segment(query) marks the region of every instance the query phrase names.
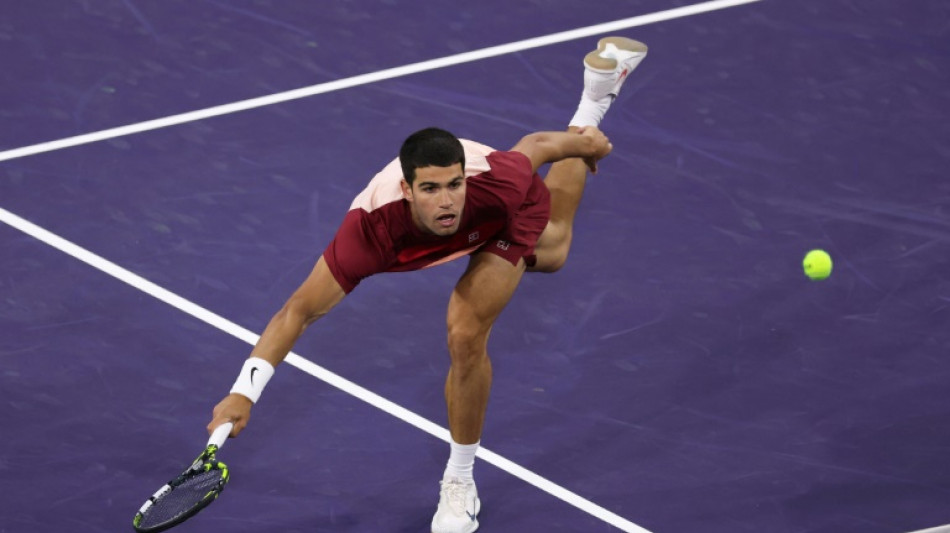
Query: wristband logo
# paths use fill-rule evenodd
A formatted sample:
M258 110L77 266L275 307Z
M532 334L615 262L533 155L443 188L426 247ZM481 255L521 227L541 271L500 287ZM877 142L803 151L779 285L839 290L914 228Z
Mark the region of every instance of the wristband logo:
M250 380L252 387L253 385L253 383L254 373L259 370L258 369L257 367L252 367L252 369L250 375Z

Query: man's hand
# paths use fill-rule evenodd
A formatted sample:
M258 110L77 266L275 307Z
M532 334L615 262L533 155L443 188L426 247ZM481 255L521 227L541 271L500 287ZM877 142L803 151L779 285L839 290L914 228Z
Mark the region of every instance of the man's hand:
M232 422L234 425L229 437L235 437L247 426L250 415L250 411L253 404L249 398L240 394L232 393L226 397L214 407L212 421L208 424L207 429L209 435L220 425L227 422Z
M583 158L585 163L592 173L597 173L597 162L608 155L612 150L612 145L604 133L594 126L590 126L578 129L577 133L584 136L591 138L594 154Z
M539 167L547 163L552 163L569 158L581 158L592 172L597 172L597 162L611 152L612 146L606 136L597 128L592 126L581 128L572 127L566 132L535 132L524 137L511 149L526 155L531 162L533 171L537 171Z

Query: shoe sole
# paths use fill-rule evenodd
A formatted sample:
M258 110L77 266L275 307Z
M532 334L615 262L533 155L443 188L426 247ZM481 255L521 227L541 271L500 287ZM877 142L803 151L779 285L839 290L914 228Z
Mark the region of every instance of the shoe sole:
M610 72L614 71L617 67L617 60L613 58L605 57L601 55L606 49L608 44L613 44L616 48L630 52L645 55L649 48L643 43L629 38L613 36L615 37L606 37L599 40L597 49L591 52L586 55L584 61L587 66L597 71Z

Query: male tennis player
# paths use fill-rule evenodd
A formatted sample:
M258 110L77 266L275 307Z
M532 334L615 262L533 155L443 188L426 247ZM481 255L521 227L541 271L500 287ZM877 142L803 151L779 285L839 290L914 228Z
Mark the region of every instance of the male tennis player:
M585 185L587 168L596 172L596 163L613 149L606 136L597 128L626 78L645 56L648 49L642 43L621 37L601 38L597 49L585 56L585 84L580 103L567 132L540 132L527 135L508 151L498 151L432 127L415 133L404 142L397 159L384 168L354 200L337 233L310 274L269 323L242 370L230 394L215 407L209 431L228 420L234 422L233 437L247 425L251 409L271 376L307 326L326 314L365 278L376 273L417 270L470 254L469 264L450 297L447 318L450 365L445 390L451 439L450 455L441 484L440 499L432 524L432 533L471 533L478 528L479 501L473 477L474 458L479 445L492 377L486 342L494 322L511 297L525 270L555 272L565 263L571 243L573 219ZM536 172L545 163L554 163L543 181Z

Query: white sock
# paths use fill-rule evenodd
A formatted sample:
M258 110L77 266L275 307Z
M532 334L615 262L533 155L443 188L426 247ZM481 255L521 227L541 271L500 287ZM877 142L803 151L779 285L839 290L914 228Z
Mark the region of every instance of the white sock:
M473 469L476 452L479 446L480 441L469 445L463 445L451 440L450 444L451 448L451 452L443 477L444 481L453 478L458 478L464 481L473 481Z
M599 125L612 102L613 98L608 96L599 100L592 100L586 96L582 96L576 112L574 116L570 121L569 126L583 127L588 126L599 126Z

